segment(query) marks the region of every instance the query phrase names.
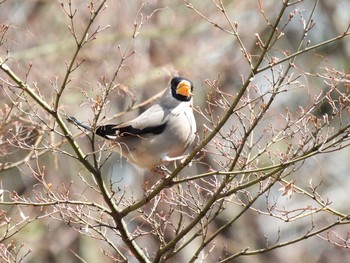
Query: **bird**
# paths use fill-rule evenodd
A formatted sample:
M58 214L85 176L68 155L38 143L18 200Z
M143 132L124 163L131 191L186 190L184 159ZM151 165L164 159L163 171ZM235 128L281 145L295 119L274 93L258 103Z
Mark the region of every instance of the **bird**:
M124 157L130 162L143 169L155 170L158 167L163 167L170 162L186 158L183 154L194 141L196 134L196 123L193 111L193 93L194 85L190 80L182 77L173 77L168 87L164 92L156 103L138 116L132 120L117 124L110 124L98 126L95 129L78 121L75 117L69 117L68 121L84 129L108 140L110 140L113 146L112 149Z

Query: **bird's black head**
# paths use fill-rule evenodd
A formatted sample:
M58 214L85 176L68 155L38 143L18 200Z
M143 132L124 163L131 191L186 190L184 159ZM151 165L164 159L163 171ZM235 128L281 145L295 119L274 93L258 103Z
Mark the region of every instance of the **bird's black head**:
M171 81L171 91L174 98L181 101L190 101L193 95L193 83L189 80L185 78L179 77L174 77Z

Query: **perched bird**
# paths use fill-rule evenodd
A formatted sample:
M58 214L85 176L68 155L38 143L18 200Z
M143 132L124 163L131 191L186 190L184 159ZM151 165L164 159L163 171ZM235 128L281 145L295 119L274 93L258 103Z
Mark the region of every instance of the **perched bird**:
M190 80L180 77L174 77L171 81L168 89L162 95L157 103L132 120L118 124L111 124L99 126L94 130L90 127L81 123L72 116L67 120L85 129L111 141L114 145L113 149L131 162L144 169L153 169L160 165L164 165L171 161L178 160L184 158L183 154L190 144L194 141L196 129L196 124L192 108L193 84Z

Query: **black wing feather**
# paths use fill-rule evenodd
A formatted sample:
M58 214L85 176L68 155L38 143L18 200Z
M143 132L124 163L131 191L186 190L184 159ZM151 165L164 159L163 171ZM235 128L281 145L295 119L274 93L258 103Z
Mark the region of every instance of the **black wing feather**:
M102 137L109 139L112 139L109 137L116 136L124 136L122 137L129 136L141 135L150 134L159 134L163 132L166 127L167 122L163 124L158 126L151 127L147 127L142 129L135 128L131 125L122 127L118 127L118 125L106 125L97 127L96 132L96 134Z
M116 136L118 133L118 129L114 128L117 126L115 125L112 124L108 125L98 126L95 132L98 135L104 138L109 139L111 139L107 136Z
M97 135L110 140L115 138L112 137L123 136L123 137L128 136L132 136L150 134L159 134L163 132L166 127L167 123L167 122L157 126L147 127L146 127L142 129L135 128L131 125L121 127L120 128L118 124L111 124L99 126L96 129L96 131L93 131L92 127L83 124L73 117L68 117L68 121L87 130L91 132L95 132Z

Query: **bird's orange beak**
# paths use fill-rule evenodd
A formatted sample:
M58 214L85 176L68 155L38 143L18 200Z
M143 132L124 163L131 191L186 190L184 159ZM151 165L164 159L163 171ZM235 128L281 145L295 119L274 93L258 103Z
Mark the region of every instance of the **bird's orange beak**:
M190 82L186 81L187 80L182 80L178 85L176 91L177 94L187 97L189 97L193 95L191 91L191 86Z

